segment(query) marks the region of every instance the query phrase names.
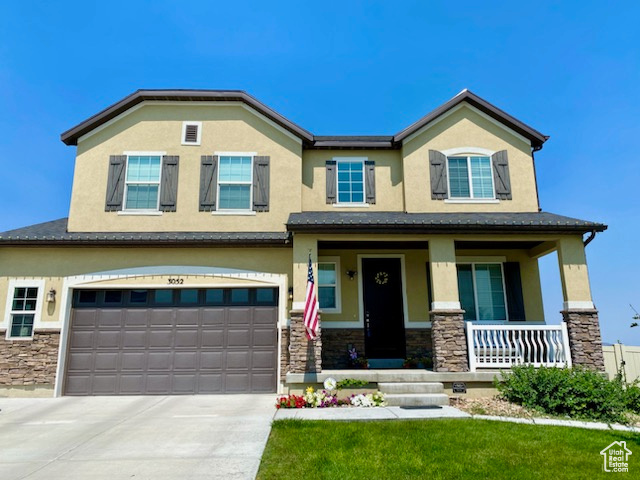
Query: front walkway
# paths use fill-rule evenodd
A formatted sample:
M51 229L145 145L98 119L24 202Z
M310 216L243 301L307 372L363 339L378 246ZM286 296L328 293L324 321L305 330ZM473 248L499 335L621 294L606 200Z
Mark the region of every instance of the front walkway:
M378 420L419 419L448 418L471 418L471 415L453 407L447 406L423 408L417 408L391 406L387 407L355 408L316 408L294 409L279 409L275 416L275 420L291 419L310 420L328 420L351 421Z
M275 394L260 395L136 396L126 397L0 398L0 480L26 479L68 480L107 479L251 479L255 478L269 434L274 414Z

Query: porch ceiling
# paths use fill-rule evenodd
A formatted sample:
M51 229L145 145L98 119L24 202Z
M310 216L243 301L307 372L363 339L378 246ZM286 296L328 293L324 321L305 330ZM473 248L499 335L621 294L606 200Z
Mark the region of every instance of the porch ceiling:
M604 224L567 217L546 212L490 213L415 213L393 212L304 212L291 214L287 223L288 230L293 232L310 233L405 233L424 234L447 233L498 233L517 234L528 233L581 234L593 231L602 232L608 227Z

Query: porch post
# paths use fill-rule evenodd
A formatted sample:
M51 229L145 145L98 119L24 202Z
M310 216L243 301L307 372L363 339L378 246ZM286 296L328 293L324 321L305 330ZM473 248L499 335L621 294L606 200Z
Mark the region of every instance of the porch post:
M317 265L318 256L317 247L317 239L309 235L296 234L293 238L293 301L290 313L291 320L289 342L289 368L291 373L322 372L321 359L322 346L319 326L317 339L312 341L308 340L305 330L303 320L307 280L309 254L311 257L317 289L318 276Z
M564 302L562 314L567 326L572 361L573 365L581 365L604 372L604 362L601 337L599 325L598 313L593 304L591 295L585 251L581 236L577 236L561 237L557 242L557 248Z
M434 238L429 241L429 260L432 283L432 301L430 314L432 325L432 336L434 371L441 372L461 372L469 370L469 364L463 314L459 300L457 274L455 256L455 244L453 238Z

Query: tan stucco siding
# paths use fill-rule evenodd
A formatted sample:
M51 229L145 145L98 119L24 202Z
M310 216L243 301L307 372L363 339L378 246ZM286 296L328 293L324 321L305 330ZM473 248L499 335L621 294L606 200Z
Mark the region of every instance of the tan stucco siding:
M436 123L404 141L402 149L406 208L407 212L534 212L538 210L535 177L530 145L523 139L497 125L470 108L464 106ZM470 147L468 153L473 153L473 147L494 152L504 150L508 152L512 200L501 200L496 204L448 203L442 200L431 200L431 194L429 168L429 150L446 151L446 150Z
M187 272L189 266L230 268L272 274L284 274L291 278L292 270L292 250L287 248L270 248L266 249L250 248L239 249L231 248L212 249L208 248L70 248L9 248L0 250L0 262L2 269L0 280L0 304L4 310L7 299L9 280L14 279L45 279L44 294L52 288L57 291L57 300L55 304L43 303L42 322L59 322L61 296L64 286L64 277L84 275L100 272L139 267L160 266L185 266ZM246 280L216 279L204 279L204 275L182 276L186 280L182 287L190 285L219 284L249 285ZM106 282L105 286L116 283L169 286L165 275L141 275L134 279ZM92 278L88 277L83 280L83 284L92 282Z
M145 105L81 140L78 145L69 221L69 231L284 231L289 212L301 210L301 142L239 105L154 105ZM126 151L164 152L180 156L177 212L165 212L159 216L126 216L104 211L109 159L109 155L121 155ZM214 215L209 212L199 212L200 164L202 155L213 155L215 152L254 152L258 155L270 156L270 199L269 212L259 212L254 216ZM202 121L202 133L201 146L181 145L182 125L184 121Z
M402 163L399 151L323 150L305 150L303 154L302 187L302 207L304 211L403 211ZM365 157L369 160L375 162L375 175L376 203L363 208L351 207L341 207L337 204L326 204L326 161L337 157L342 158L356 157L360 158Z

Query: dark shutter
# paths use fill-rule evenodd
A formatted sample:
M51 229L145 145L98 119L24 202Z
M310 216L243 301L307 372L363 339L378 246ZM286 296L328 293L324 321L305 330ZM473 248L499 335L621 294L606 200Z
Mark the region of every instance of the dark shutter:
M184 143L197 143L198 133L198 125L196 124L187 124L185 127L185 134Z
M364 161L365 171L365 179L366 201L369 204L376 204L375 179L375 161Z
M217 186L217 178L218 156L201 156L200 190L199 209L201 211L214 211L216 208Z
M179 156L163 156L162 161L161 186L160 197L160 210L166 212L176 212L178 180L178 176Z
M431 198L438 200L446 199L448 190L447 181L447 164L446 166L447 159L445 155L441 152L433 150L429 150L430 173L431 185Z
M326 204L336 204L336 161L332 160L328 160L326 163Z
M269 204L270 174L269 170L270 164L270 156L256 156L254 159L253 172L254 170L253 185L253 209L257 212L264 212L269 211Z
M504 269L507 303L508 313L510 321L526 321L522 286L520 268L519 262L504 262Z
M117 211L122 210L123 206L122 204L123 200L125 179L125 168L127 157L126 155L113 155L109 157L109 166L106 198L105 211Z
M496 199L511 200L512 198L507 151L503 150L496 153L491 156L492 161L494 176L495 189Z

